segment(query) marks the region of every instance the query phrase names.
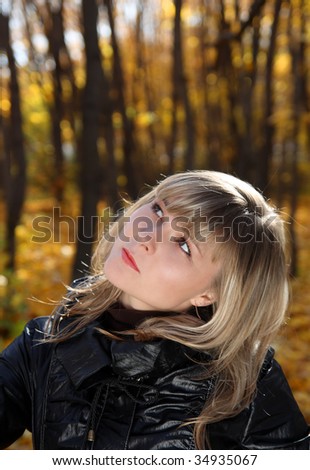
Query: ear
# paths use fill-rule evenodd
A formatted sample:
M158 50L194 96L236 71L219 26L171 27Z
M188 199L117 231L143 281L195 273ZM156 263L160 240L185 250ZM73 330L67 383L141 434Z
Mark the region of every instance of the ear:
M216 300L216 296L211 292L206 292L202 294L197 296L196 297L191 299L190 301L192 305L198 307L202 307L213 304Z

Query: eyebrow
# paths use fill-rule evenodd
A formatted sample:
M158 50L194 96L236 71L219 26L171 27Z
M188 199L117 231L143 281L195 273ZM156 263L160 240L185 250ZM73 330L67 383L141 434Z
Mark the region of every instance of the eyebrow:
M156 199L164 204L164 207L167 212L167 198L163 199L162 199L157 196Z

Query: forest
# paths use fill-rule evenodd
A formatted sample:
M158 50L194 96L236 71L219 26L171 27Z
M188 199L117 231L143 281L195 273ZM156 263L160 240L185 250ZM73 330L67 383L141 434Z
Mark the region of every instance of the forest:
M304 415L310 423L310 230L309 221L310 185L310 0L1 0L0 5L0 249L0 351L18 334L29 319L38 315L48 315L71 281L89 272L90 257L108 213L116 214L128 200L134 200L164 175L191 169L210 169L228 172L248 181L263 192L281 211L287 222L292 300L286 324L276 346L277 354ZM31 446L27 435L16 445L20 448Z

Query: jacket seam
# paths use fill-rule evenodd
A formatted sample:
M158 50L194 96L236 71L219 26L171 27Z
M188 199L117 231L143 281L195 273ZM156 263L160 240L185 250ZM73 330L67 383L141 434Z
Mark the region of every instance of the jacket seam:
M44 388L44 398L42 407L41 422L39 428L40 429L39 434L39 448L40 450L44 449L45 431L46 413L47 412L48 388L51 371L54 364L55 348L52 353L48 371Z

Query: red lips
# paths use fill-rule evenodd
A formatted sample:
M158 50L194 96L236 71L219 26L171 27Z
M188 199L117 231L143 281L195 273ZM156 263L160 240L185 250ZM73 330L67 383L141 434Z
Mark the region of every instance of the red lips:
M135 271L140 272L140 271L133 257L129 252L129 251L124 248L122 248L122 258L125 263L130 267L135 270Z

